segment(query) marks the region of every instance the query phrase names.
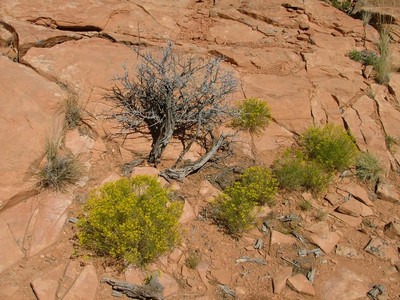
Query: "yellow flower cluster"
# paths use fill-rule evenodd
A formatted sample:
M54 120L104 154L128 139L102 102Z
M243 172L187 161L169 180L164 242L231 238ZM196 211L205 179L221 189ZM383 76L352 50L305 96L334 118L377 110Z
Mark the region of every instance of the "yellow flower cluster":
M108 255L125 263L144 264L152 260L175 245L179 239L179 225L178 221L182 211L182 203L170 200L169 190L163 188L155 178L150 176L137 176L130 179L122 179L105 185L91 194L84 208L85 213L78 223L78 237L82 246L94 251L99 255Z

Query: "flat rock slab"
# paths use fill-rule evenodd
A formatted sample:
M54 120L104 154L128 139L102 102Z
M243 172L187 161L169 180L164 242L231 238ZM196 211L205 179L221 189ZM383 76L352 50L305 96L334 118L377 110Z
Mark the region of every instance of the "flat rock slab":
M98 284L98 279L95 268L91 265L87 265L82 271L72 286L68 291L63 299L64 300L95 300L96 292Z
M335 212L330 213L330 214L347 224L353 227L355 227L359 226L362 222L362 217L355 217L340 213L336 212Z
M331 232L329 228L329 225L325 222L319 222L317 223L312 225L306 228L306 230L311 232L310 236L309 234L309 239L315 244L319 246L325 253L329 254L339 241L341 237L337 232Z
M60 280L65 269L65 264L60 264L43 275L35 279L31 282L31 286L38 300L53 300L56 298L56 294L59 286Z
M271 231L271 245L274 244L294 244L296 243L296 239L294 237L286 235L278 231L272 230Z
M274 274L272 278L273 284L273 292L276 294L280 294L286 285L287 280L290 276L291 278L293 268L291 267L283 267Z
M181 216L179 220L179 223L184 224L188 223L196 217L195 213L192 207L189 203L189 202L185 200L184 202L183 211Z
M370 289L367 283L364 283L364 278L350 270L340 266L336 266L338 267L333 268L329 276L328 280L323 280L321 285L319 289L321 292L320 299L329 300L352 300L365 299L367 293Z
M360 216L365 217L374 215L374 213L372 209L359 201L353 198L351 198L351 199L347 201L340 205L337 209L340 212L354 217L358 217Z
M400 194L396 187L392 184L387 182L380 182L378 185L377 190L377 194L380 199L391 202L396 203L400 203Z
M400 240L400 224L395 222L390 222L384 226L384 234L388 237L392 239L396 239Z
M163 296L166 298L170 297L177 294L179 291L179 286L177 282L173 277L166 273L164 273L160 275L158 279L160 284L162 285L164 289L163 292Z
M0 217L0 254L1 252L0 259L0 273L1 273L19 260L24 257L24 254L19 247L12 234L6 222Z
M347 184L349 185L340 186L340 190L341 189L348 192L349 193L355 198L363 203L368 206L372 206L374 205L372 201L369 198L368 194L366 190L360 186L356 184Z
M380 238L373 238L373 240L372 238L366 247L365 246L365 251L377 257L390 260L391 262L395 262L399 260L399 257L397 251L386 241Z
M288 285L293 289L299 293L302 294L313 296L316 294L314 289L312 285L303 274L298 274L289 278L287 281Z
M0 162L0 210L6 205L9 199L30 189L32 184L27 179L26 175L32 163L42 155L45 140L50 128L57 130L62 119L62 115L56 113L56 108L66 97L65 92L56 84L47 80L26 66L12 62L4 56L0 56L0 69L8 71L0 73L0 86L7 87L2 89L2 95L0 103L0 154L2 158Z
M66 211L72 202L72 196L65 194L50 192L49 192L38 195L39 203L31 218L26 235L30 238L25 240L24 248L29 248L28 255L30 257L47 248L57 241L67 218L67 213Z

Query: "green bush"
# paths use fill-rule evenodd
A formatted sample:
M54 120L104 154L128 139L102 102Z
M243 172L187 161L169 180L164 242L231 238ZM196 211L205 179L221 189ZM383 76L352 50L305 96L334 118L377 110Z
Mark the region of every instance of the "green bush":
M242 186L246 187L244 196L250 200L255 202L260 205L268 204L269 205L273 205L275 196L278 188L278 183L269 168L256 166L248 168L240 177L240 182Z
M257 98L249 98L244 100L238 104L238 114L233 120L231 124L233 128L238 128L245 131L249 132L251 134L258 134L264 129L268 126L272 118L271 115L271 110L267 103Z
M215 220L227 230L227 232L233 235L238 235L251 228L251 226L255 218L254 213L254 209L256 206L255 202L245 196L248 192L246 187L239 182L235 182L227 191L219 195L212 204L213 208L213 216Z
M83 168L76 157L69 152L61 150L61 138L57 137L54 138L50 138L46 141L45 150L45 162L38 169L34 171L36 179L37 179L39 188L48 188L56 190L61 190L76 183L81 177L83 173Z
M241 176L239 180L225 190L216 200L213 204L213 208L214 216L217 222L225 227L230 234L236 235L249 229L254 220L254 211L257 205L265 205L263 204L273 205L278 186L277 181L269 169L264 167L249 167Z
M382 173L382 168L379 161L378 160L374 155L368 152L361 152L358 156L356 162L356 174L359 179L364 182L374 182L374 183L378 180Z
M108 255L122 262L140 265L146 264L175 245L179 241L178 221L182 211L182 202L171 201L169 191L161 186L155 177L147 176L137 176L130 179L122 179L115 182L108 183L92 193L84 207L84 216L78 223L78 237L82 246L102 256Z
M358 150L354 142L354 140L342 127L330 124L328 124L322 127L313 127L308 129L301 138L301 144L303 145L305 152L309 159L317 161L330 170L334 170L341 171L349 167L354 163L358 153Z
M317 162L305 160L302 152L298 151L289 150L282 155L274 164L274 172L280 187L290 191L297 190L308 190L318 194L325 190L328 186L332 178L332 174Z
M370 51L365 49L365 50L360 51L356 50L353 50L348 53L348 57L353 60L359 62L360 62L364 65L370 65L375 66L378 61L379 58L378 57L373 51Z

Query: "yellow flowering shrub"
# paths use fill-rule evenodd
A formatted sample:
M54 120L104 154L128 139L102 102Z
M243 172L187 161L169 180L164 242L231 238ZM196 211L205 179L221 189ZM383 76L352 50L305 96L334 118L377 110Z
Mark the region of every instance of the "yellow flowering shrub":
M333 170L342 171L352 165L355 161L358 154L358 150L353 138L340 126L329 124L322 127L313 127L308 129L301 138L301 144L304 146L305 152L308 155L309 159L317 161L327 168Z
M110 256L122 262L142 265L149 262L175 245L179 239L179 225L178 221L182 211L182 202L172 201L168 190L162 187L155 177L147 176L137 176L130 179L122 179L106 184L91 194L84 207L84 214L78 223L78 237L82 246L102 256Z
M213 209L214 217L217 223L225 227L229 234L237 235L249 229L254 221L254 213L257 205L272 204L277 191L278 185L277 181L273 176L270 170L264 167L249 167L242 175L239 180L225 190L213 203Z
M243 186L246 187L245 192L247 198L250 199L258 204L263 205L265 204L272 205L274 204L274 198L277 192L278 188L278 183L276 179L268 168L264 167L255 166L249 168L244 172L240 178L240 181Z
M259 134L264 128L268 126L272 118L271 114L271 110L268 104L264 101L257 98L249 98L244 100L237 105L238 111L238 115L233 119L231 123L232 127L238 128L242 130L247 131L251 134Z

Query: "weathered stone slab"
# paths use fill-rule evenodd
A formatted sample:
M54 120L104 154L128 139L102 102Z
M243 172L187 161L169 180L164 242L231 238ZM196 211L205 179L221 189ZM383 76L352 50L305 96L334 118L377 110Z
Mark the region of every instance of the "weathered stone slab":
M0 274L9 267L11 266L19 260L24 257L24 254L19 247L14 239L14 238L8 227L7 223L0 217L0 254L1 252L0 259Z
M4 56L0 56L0 69L8 71L0 73L0 86L8 87L2 89L2 97L0 103L0 154L2 158L0 164L0 211L13 196L14 204L30 195L28 192L32 185L27 175L32 163L42 155L45 139L51 128L57 132L57 125L61 123L62 116L56 112L57 105L62 102L66 95L58 85L49 81L24 65L12 62Z
M31 282L31 286L36 296L40 300L53 300L56 298L56 294L60 281L60 280L65 268L65 264L60 264L43 275L35 279Z
M63 299L64 300L94 300L96 295L97 286L99 281L97 276L96 271L93 265L87 265L82 271L72 286L68 291Z
M47 193L43 193L39 195L40 199L39 205L35 211L28 227L27 234L31 239L26 240L25 247L29 247L28 256L30 257L47 248L57 241L67 218L66 210L72 202L72 198L70 195L58 193L49 192Z

